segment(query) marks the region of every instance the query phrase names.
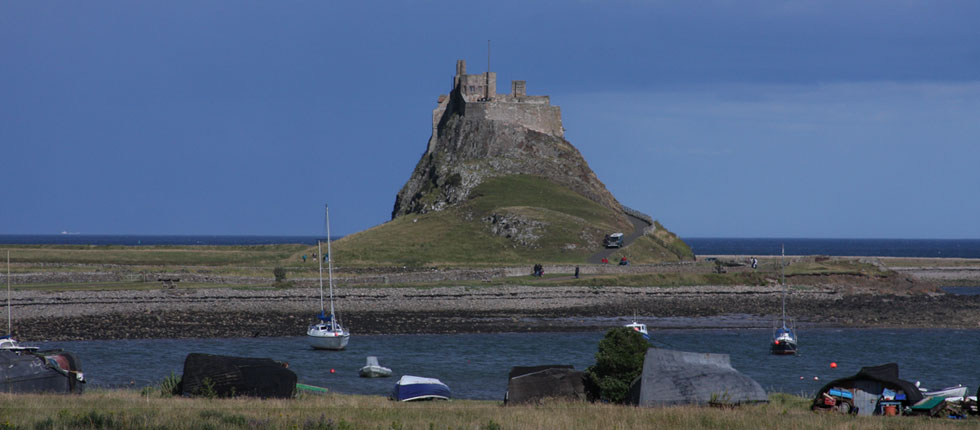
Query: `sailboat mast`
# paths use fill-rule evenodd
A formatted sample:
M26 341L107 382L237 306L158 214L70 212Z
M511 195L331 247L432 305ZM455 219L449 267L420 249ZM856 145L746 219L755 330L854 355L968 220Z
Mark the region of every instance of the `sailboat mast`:
M781 244L781 257L780 261L781 267L781 282L783 291L782 292L782 319L783 327L786 328L785 305L786 294L785 275L785 261L784 263L785 255L785 246Z
M12 335L12 325L11 308L10 287L11 283L10 276L10 253L7 249L7 296L8 330L8 335Z
M330 233L329 212L328 205L325 205L326 220L327 228L327 238L328 250L327 254L328 268L328 278L330 304L331 326L335 331L335 324L333 296L332 262L332 258Z
M318 250L317 255L321 257L318 258L319 262L319 273L320 293L321 315L323 314L324 308L323 284L322 273L322 262L323 260L322 255L322 251L321 242L322 241L318 240Z

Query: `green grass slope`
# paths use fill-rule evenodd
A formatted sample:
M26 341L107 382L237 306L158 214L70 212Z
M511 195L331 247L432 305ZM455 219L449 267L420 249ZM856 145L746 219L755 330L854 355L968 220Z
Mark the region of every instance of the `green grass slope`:
M488 266L507 264L559 263L581 263L590 255L601 249L601 241L605 233L616 231L630 232L633 228L621 213L600 205L571 190L539 177L527 175L514 175L490 179L474 189L465 203L439 212L406 215L370 229L343 238L333 243L334 258L345 266L451 266L455 265ZM675 252L658 241L653 240L635 250L637 261L672 261L681 258ZM506 219L525 233L518 238L492 233L490 218L494 215Z

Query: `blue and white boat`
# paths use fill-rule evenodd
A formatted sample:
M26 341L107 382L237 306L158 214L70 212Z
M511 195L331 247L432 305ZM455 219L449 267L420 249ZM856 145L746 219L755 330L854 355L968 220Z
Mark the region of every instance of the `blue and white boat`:
M782 327L778 328L774 327L772 339L770 343L770 353L777 355L795 355L798 351L798 339L796 334L792 327L788 327L786 321L786 292L783 257L785 259L785 251L783 247L781 254L783 254L780 261L781 269L782 299Z
M394 389L390 397L392 400L403 401L430 400L449 400L451 396L450 388L437 379L405 375L404 374L395 385Z
M623 326L634 331L640 334L645 340L650 340L646 324L636 322L635 317L634 316L634 320L629 324Z

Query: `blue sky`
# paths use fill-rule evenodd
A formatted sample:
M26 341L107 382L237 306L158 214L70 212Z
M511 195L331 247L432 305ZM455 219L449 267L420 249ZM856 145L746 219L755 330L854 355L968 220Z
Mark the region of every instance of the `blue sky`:
M681 236L861 238L980 238L980 3L969 1L610 1L474 2L198 1L136 2L128 1L0 2L0 180L0 233L181 234L309 235L322 233L322 204L331 204L332 231L350 234L387 221L396 195L425 149L437 96L448 91L457 58L467 59L470 73L486 70L486 40L492 40L492 66L504 91L512 79L526 79L529 94L548 94L562 109L566 135L620 202L651 214Z

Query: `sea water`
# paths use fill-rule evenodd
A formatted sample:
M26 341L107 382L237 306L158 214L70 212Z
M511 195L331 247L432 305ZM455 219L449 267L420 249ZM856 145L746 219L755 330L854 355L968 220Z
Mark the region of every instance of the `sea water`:
M696 255L779 255L781 248L785 247L787 255L873 256L911 257L980 258L980 239L846 239L772 238L720 238L684 237ZM54 244L77 245L218 245L315 244L323 236L272 236L188 235L99 235L77 234L47 235L20 235L0 234L0 244Z
M593 363L603 332L579 332L575 333L518 333L427 335L353 335L347 349L340 351L312 350L304 336L276 338L118 340L42 343L42 347L61 348L74 352L80 359L90 387L142 387L156 384L172 373L181 374L184 358L191 352L266 358L288 362L301 383L325 387L335 392L355 394L388 395L401 374L438 378L448 385L457 399L503 399L510 367L552 364L570 364L581 371ZM756 380L766 391L810 395L830 380L855 374L861 367L894 362L900 365L900 377L933 389L960 384L969 386L972 394L980 381L980 369L974 357L980 356L979 330L913 329L840 329L814 328L799 331L800 353L796 356L776 356L769 354L770 331L755 329L723 330L651 330L652 345L678 350L729 354L733 367ZM393 377L372 379L358 377L358 371L369 355L377 356L381 364L392 369Z

